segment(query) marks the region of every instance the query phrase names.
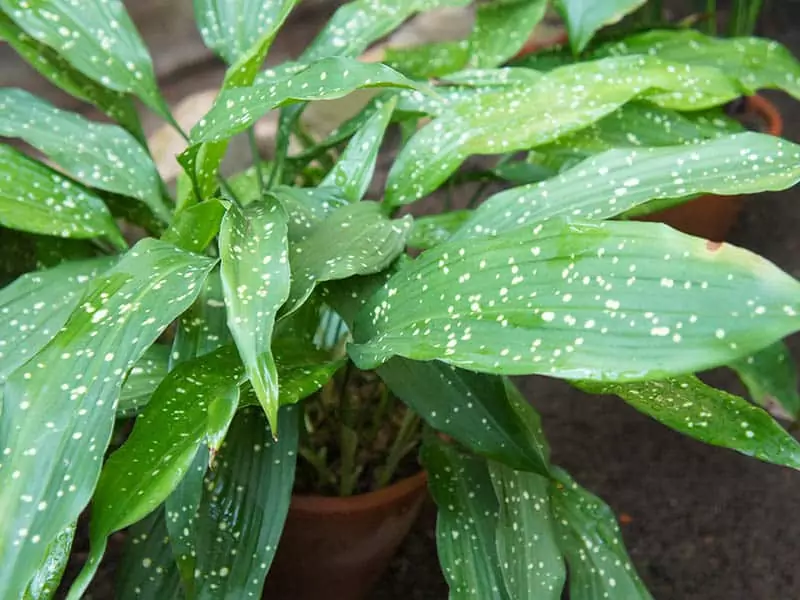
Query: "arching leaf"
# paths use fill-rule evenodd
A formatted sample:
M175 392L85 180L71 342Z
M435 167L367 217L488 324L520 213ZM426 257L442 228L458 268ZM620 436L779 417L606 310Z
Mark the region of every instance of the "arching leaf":
M168 346L161 344L155 344L146 350L144 354L136 363L128 374L122 387L116 411L117 418L123 418L137 415L149 401L152 395L169 371L169 360L170 350Z
M632 12L645 3L646 0L606 0L599 2L592 0L557 0L555 5L563 17L566 23L571 47L576 54L581 52L587 45L597 30L606 25L610 25L619 21L627 14Z

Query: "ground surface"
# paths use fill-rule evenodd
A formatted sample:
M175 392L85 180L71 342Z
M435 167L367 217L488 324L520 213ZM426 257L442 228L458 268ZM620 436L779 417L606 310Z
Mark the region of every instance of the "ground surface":
M525 393L542 414L556 462L570 471L579 482L605 499L615 511L627 513L633 520L622 528L630 554L655 598L667 600L767 600L800 598L800 570L797 565L800 528L800 474L689 440L642 416L617 399L586 396L559 382L529 377L520 382ZM172 100L217 82L219 70L204 52L188 18L190 2L127 2L159 59L159 71L164 77ZM795 276L800 278L800 187L792 191L751 200L730 240L764 255ZM372 596L377 600L442 600L447 591L438 568L430 518L422 518ZM800 56L800 3L774 2L765 33L788 44ZM0 84L23 87L42 93L48 88L37 85L29 71L13 62L4 48L0 48ZM293 55L313 29L313 16L298 22L276 47L276 55ZM800 103L777 96L786 124L785 137L800 141ZM736 386L728 373L714 373L715 384ZM795 338L791 343L800 358L800 344Z

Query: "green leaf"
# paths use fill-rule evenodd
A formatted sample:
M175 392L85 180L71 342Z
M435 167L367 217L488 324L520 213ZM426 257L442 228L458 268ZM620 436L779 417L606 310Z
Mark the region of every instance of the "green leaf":
M470 46L468 40L434 42L412 47L393 47L389 46L385 48L382 62L408 76L416 79L437 78L457 71L467 65L470 58Z
M591 124L633 99L640 98L668 108L683 110L699 110L720 105L739 96L742 90L722 72L710 67L672 64L650 56L630 56L588 61L562 67L542 75L534 83L506 86L475 94L444 108L442 114L415 134L400 153L389 174L385 200L393 206L412 202L435 189L450 176L467 157L474 154L502 154L543 145Z
M194 7L196 20L205 44L224 60L227 64L232 65L247 57L256 48L263 51L258 54L266 54L267 48L260 49L273 39L278 29L298 0L271 0L255 2L247 0L237 0L233 2L226 0L194 0Z
M500 463L489 462L489 470L499 506L496 535L497 557L509 597L520 600L532 598L544 600L560 600L566 577L564 561L556 542L554 518L551 514L549 494L550 481L540 475L514 470Z
M302 54L302 59L308 62L331 56L355 57L361 54L374 42L386 36L416 13L444 7L459 7L468 5L471 0L355 0L342 5L327 22L324 28Z
M77 98L93 104L140 140L145 140L135 107L131 99L123 93L108 89L75 69L52 49L31 37L15 25L13 21L4 14L0 13L0 38L6 40L19 56L57 87Z
M412 224L412 219L408 216L398 220L391 220L384 215L381 204L374 202L360 202L341 207L311 230L307 238L290 246L290 262L292 269L292 287L282 314L289 314L298 308L309 296L317 283L379 272L392 263L403 250Z
M260 409L246 409L238 413L217 458L217 467L207 473L196 524L197 538L197 562L196 581L198 598L236 598L259 597L282 532L293 488L300 413L295 407L282 407L280 413L280 439L275 441Z
M423 86L408 79L386 66L378 63L363 63L353 59L331 57L312 63L302 71L271 83L258 86L236 88L222 91L209 112L191 131L191 143L225 140L245 130L273 109L290 104L310 100L325 100L341 98L358 89L377 87L419 88Z
M436 532L437 548L442 570L450 588L449 600L476 599L511 600L504 583L496 548L495 530L499 517L499 504L494 492L486 460L465 454L434 436L429 436L423 445L421 455L428 476L429 488L438 508Z
M73 523L87 503L97 481L102 456L110 439L117 399L124 376L170 322L191 305L214 261L178 250L169 244L147 238L135 246L115 267L93 281L78 307L58 334L24 366L16 370L5 383L4 413L0 417L0 437L6 447L0 472L0 510L5 517L0 524L0 597L18 597L43 559L49 544L68 524Z
M800 283L765 260L745 250L690 237L659 224L615 222L579 223L556 219L532 228L523 228L491 238L452 242L436 247L398 271L362 308L353 328L356 345L349 346L349 354L360 368L373 368L395 354L416 360L438 359L465 368L503 374L541 374L570 379L630 381L681 374L727 363L764 347L800 328Z
M648 148L610 150L586 160L557 176L539 183L509 189L488 198L452 238L461 240L476 236L493 235L556 217L574 217L598 220L611 218L653 200L686 198L703 193L722 195L748 194L786 189L800 181L800 146L773 136L754 133L743 133L694 144Z
M557 0L555 5L566 22L571 47L576 54L581 52L585 48L596 32L604 26L616 23L626 15L632 12L644 4L646 0L606 0L602 2L597 2L593 0Z
M168 375L160 385L136 422L132 432L123 446L109 457L103 468L93 497L90 536L92 549L89 558L70 590L71 597L80 598L91 580L104 553L108 537L113 533L145 517L159 506L179 484L191 465L201 443L205 440L210 444L218 445L219 432L225 432L238 404L240 383L244 372L235 349L230 345L198 359L181 364Z
M123 418L137 415L149 401L153 393L169 372L169 359L170 351L169 347L161 344L155 344L146 350L144 354L135 364L128 374L122 387L116 410L116 418Z
M409 246L425 250L444 242L466 222L472 217L472 210L455 210L435 215L424 216L414 220L411 232L408 241Z
M389 124L396 104L396 98L390 98L389 101L377 103L375 113L354 135L339 159L320 185L321 187L330 186L335 186L341 189L345 198L352 202L357 202L362 199L368 188L373 176L378 155L385 131Z
M537 25L544 17L547 6L547 0L497 0L477 5L476 12L475 27L469 39L470 51L471 56L467 65L474 68L484 68L493 67L503 63L514 56L523 46Z
M47 556L44 562L34 576L24 596L24 600L48 600L53 597L69 560L71 548L75 532L75 524L70 524L56 536L48 549Z
M691 29L673 30L655 30L631 36L619 42L608 44L598 49L596 56L623 56L633 54L645 54L680 63L716 67L738 81L748 96L761 89L780 89L800 100L800 63L789 50L774 40L755 38L720 38L708 36Z
M619 384L599 382L580 382L577 387L594 394L616 394L643 413L684 434L709 444L729 448L764 461L800 469L800 444L778 424L762 409L739 397L706 385L692 375L679 378L628 384Z
M0 290L0 381L0 385L15 370L35 355L52 338L56 335L78 303L86 287L91 280L114 264L116 259L109 257L68 262L51 269L29 273L20 277L11 284Z
M288 257L287 218L281 204L269 197L263 201L252 203L242 210L233 204L224 217L219 238L222 283L229 327L245 366L249 378L273 429L277 434L277 416L279 403L277 374L271 350L271 341L276 313L289 296L290 276Z
M165 521L164 509L159 508L143 520L133 525L128 531L128 540L122 560L118 568L118 579L116 587L116 597L120 600L139 600L143 598L165 600L178 600L183 598L180 579L173 557Z
M610 598L624 598L628 600L653 600L636 573L624 547L621 533L611 510L603 501L576 484L568 474L559 470L558 479L551 484L550 499L558 544L566 559L569 572L569 597L573 600L600 600Z
M338 209L348 205L347 200L342 197L340 188L333 187L325 187L303 188L288 186L278 186L270 192L281 204L289 217L288 230L289 240L293 243L298 243L306 239L316 227Z
M83 0L76 2L65 0L50 0L44 6L24 0L0 0L0 8L21 28L34 39L54 50L80 72L107 88L120 92L135 94L148 106L162 116L169 119L169 111L165 102L159 93L150 56L120 0Z
M22 90L6 88L0 90L0 136L18 137L48 156L69 174L88 186L134 198L145 203L163 220L169 220L170 210L164 203L159 175L148 153L130 133L114 125L91 122L76 114L60 110Z
M214 198L195 205L191 205L176 213L171 227L164 234L161 239L188 251L202 253L219 233L220 227L226 208L220 200Z
M501 378L455 368L437 361L421 362L395 357L375 370L392 392L421 417L435 430L453 437L473 451L517 468L547 474L549 453L537 415L512 386L506 386Z
M800 393L798 393L798 376L794 361L788 347L782 342L778 342L754 354L728 365L734 369L747 388L753 401L777 416L793 420L800 416Z
M280 382L280 402L281 406L295 403L309 396L321 388L345 363L345 358L333 359L328 352L316 350L310 342L291 341L287 339L282 339L274 344L275 359Z
M4 173L0 178L0 224L19 230L68 238L89 238L106 236L119 248L126 248L126 243L115 222L102 200L89 190L8 146L0 144L0 172Z

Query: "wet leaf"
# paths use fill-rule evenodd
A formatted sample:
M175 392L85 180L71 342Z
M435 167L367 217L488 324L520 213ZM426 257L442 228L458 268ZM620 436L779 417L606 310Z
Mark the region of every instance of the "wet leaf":
M191 304L214 261L178 250L164 242L148 239L137 244L114 268L94 280L63 328L33 359L17 370L6 380L4 409L0 421L0 437L6 447L0 472L0 509L5 516L0 525L0 550L5 558L0 567L0 597L20 596L55 536L79 516L94 489L112 429L117 400L125 372L130 369L168 324Z
M496 535L497 558L509 597L518 600L534 598L544 600L561 600L566 577L564 561L556 542L554 518L551 513L549 495L550 480L540 475L514 470L502 464L489 461L489 470L499 506Z
M268 84L223 90L210 111L191 131L192 143L225 140L245 130L270 111L279 107L303 101L341 98L358 89L377 87L419 88L424 86L406 78L390 68L378 63L363 63L353 59L334 57L313 62L304 70Z
M626 15L632 12L644 4L646 0L606 0L602 2L597 2L593 0L557 0L555 5L566 22L571 47L576 54L581 52L587 45L597 31L604 26L613 24L619 21Z
M391 98L385 102L377 103L375 113L353 136L337 162L322 182L320 187L335 186L341 189L344 197L352 202L357 202L362 199L368 188L373 176L378 155L385 132L390 122L396 103L396 98Z
M384 216L380 203L361 202L341 207L311 230L307 238L290 246L290 262L292 270L292 286L283 313L289 314L298 308L309 296L317 283L347 278L356 275L365 275L381 271L393 262L404 249L406 240L411 229L412 220L409 216L395 221Z
M581 487L565 472L559 470L557 480L551 484L550 499L558 544L565 557L569 571L569 593L572 600L599 600L605 598L622 598L633 600L653 600L638 576L624 547L621 533L611 510L604 502Z
M678 110L699 110L720 105L739 96L742 91L724 73L711 67L680 65L645 56L630 56L588 61L562 67L542 75L532 84L500 87L469 96L444 108L439 117L417 132L401 151L389 174L386 191L386 201L393 206L411 202L431 192L449 177L468 156L475 154L499 154L528 149L551 142L567 134L590 125L630 101L638 98Z
M159 508L143 520L133 525L128 531L128 542L121 562L117 570L118 579L115 591L118 600L133 600L150 599L179 600L185 597L182 592L180 579L172 554L172 550L165 523L165 516L163 508Z
M276 313L289 296L290 278L286 214L280 204L269 196L263 201L250 204L244 210L232 205L223 219L219 240L222 283L229 327L245 366L247 374L270 422L277 434L278 390L277 374L271 350L271 341Z
M169 111L166 103L159 93L150 56L120 0L83 0L76 2L69 0L49 0L45 6L23 0L0 0L0 7L20 28L37 41L50 47L80 72L107 88L136 95L148 106L162 116L169 119Z
M684 434L709 444L729 448L764 461L800 469L800 444L778 424L768 413L739 397L706 385L692 375L680 378L627 384L604 383L600 382L579 383L578 387L591 393L617 395L643 413Z
M754 37L740 38L722 38L712 37L691 29L655 30L631 36L619 42L608 44L598 49L595 55L604 56L623 56L633 54L645 54L684 64L716 67L738 81L744 88L746 94L753 94L760 89L780 89L800 100L800 63L789 50L776 41Z
M728 365L734 369L747 388L753 401L777 416L793 420L800 416L800 393L798 393L798 375L794 360L787 346L782 342L778 342L754 354Z
M444 575L450 588L449 599L454 600L477 600L487 598L499 600L511 600L503 579L496 548L495 532L499 517L499 504L494 492L486 460L463 453L434 436L429 436L423 445L421 453L423 463L428 474L429 489L438 507L436 534L438 555Z
M108 237L119 248L125 249L127 245L111 215L102 200L89 190L8 146L0 144L0 191L0 224L19 230L68 238Z
M144 354L135 364L128 374L122 387L116 410L116 418L123 418L137 415L149 401L153 393L169 372L169 360L170 350L168 346L161 344L155 344L146 350Z
M800 146L773 136L754 133L743 133L694 144L662 147L610 150L588 159L557 176L539 183L509 189L488 198L452 238L457 239L496 234L555 217L572 217L594 219L608 219L655 200L688 198L698 194L734 195L788 189L800 180Z
M67 61L51 48L39 42L24 32L5 14L0 13L0 38L6 40L16 53L38 72L59 88L77 98L93 104L121 125L138 139L143 141L144 137L135 107L130 97L125 94L107 88L73 68Z
M230 431L218 455L216 468L207 473L196 524L197 538L197 560L196 583L198 598L236 598L259 597L282 532L291 497L294 480L300 411L293 407L283 407L280 411L280 439L276 442L260 409L246 409L239 412L231 425Z
M48 600L53 597L69 560L71 548L75 532L75 525L71 524L58 534L49 547L46 559L34 576L22 600Z
M477 240L450 242L428 251L399 270L362 308L353 326L356 345L348 346L349 354L360 368L373 368L395 354L416 360L436 359L474 370L506 374L541 374L570 379L633 381L682 374L728 363L764 347L800 328L799 307L800 283L765 260L745 250L690 237L659 224L615 222L579 223L554 219L543 224Z
M471 218L473 212L469 210L455 210L435 215L424 216L414 220L411 232L407 244L412 247L425 250L444 242L466 222Z
M113 533L143 518L162 504L183 478L192 463L200 445L204 442L218 446L220 432L225 432L239 401L239 387L244 371L234 347L228 346L201 358L181 364L164 379L137 420L131 434L121 448L112 454L103 467L93 498L90 530L91 548L89 558L70 590L70 597L80 598L91 580L104 553L108 537Z
M187 251L202 253L219 233L221 222L226 210L224 204L217 199L210 199L201 203L189 206L177 212L171 226L161 238Z
M110 257L67 262L54 268L25 274L0 291L0 384L4 381L12 372L31 358L52 338L56 335L78 303L89 282L114 264L115 259Z
M91 122L76 114L60 110L28 93L18 89L0 89L0 136L20 138L48 156L70 175L88 186L134 198L145 203L163 220L169 220L170 211L162 199L161 183L156 168L147 152L130 133L114 125Z

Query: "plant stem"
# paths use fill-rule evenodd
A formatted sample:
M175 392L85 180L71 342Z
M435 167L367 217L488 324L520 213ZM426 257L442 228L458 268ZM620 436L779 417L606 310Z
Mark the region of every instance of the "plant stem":
M706 32L710 35L716 35L717 31L717 19L716 0L706 0L706 19L705 26Z
M351 371L351 363L348 362L345 367L339 392L340 448L340 487L339 492L341 496L348 496L352 494L354 488L356 475L355 458L357 447L357 436L352 426L353 406L350 401L351 399L347 389Z
M250 127L248 130L248 138L254 166L258 180L260 197L264 195L264 186L265 185L261 162L261 156L258 147L258 143L255 132L255 127Z
M398 431L389 453L386 464L380 471L376 481L376 489L380 489L387 486L391 481L395 473L400 462L415 445L410 443L413 437L418 436L419 430L419 416L407 407L401 425Z

